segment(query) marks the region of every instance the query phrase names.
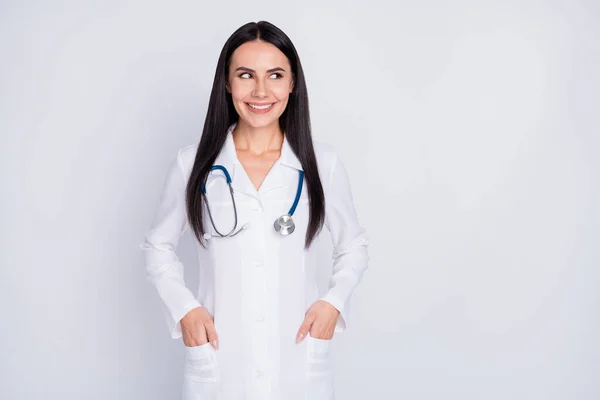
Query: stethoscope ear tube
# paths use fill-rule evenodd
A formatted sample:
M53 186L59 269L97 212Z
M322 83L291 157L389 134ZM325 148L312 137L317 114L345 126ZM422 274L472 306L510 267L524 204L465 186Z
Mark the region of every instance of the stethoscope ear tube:
M299 177L296 195L294 201L294 202L288 213L289 216L291 217L294 213L296 209L300 199L302 191L303 185L304 174L302 170L299 170Z
M226 170L222 167L225 173L228 180L228 184L234 210L234 224L231 230L226 234L221 233L216 227L212 214L210 206L207 195L205 189L202 194L206 203L209 218L213 227L215 231L219 237L226 237L233 236L240 231L234 233L237 227L238 221L238 216L236 204L235 202L233 189L231 185L231 180ZM219 167L220 166L216 166L212 168Z

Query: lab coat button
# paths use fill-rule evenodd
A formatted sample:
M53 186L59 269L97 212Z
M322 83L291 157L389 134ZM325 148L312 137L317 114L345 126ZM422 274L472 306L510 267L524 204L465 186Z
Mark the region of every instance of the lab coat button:
M256 322L262 322L266 319L262 316L260 316L256 318Z
M262 263L260 262L253 262L253 264L256 268L260 268L262 267Z
M264 373L262 370L258 369L257 368L255 375L260 378L261 377L265 374Z

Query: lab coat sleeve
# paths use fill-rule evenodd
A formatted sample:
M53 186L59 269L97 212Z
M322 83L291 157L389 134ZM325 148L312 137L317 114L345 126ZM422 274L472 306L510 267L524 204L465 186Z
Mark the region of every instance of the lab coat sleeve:
M369 239L364 229L360 224L354 207L349 179L346 170L336 152L330 174L328 188L326 195L326 213L325 224L330 232L333 248L333 270L329 285L329 289L321 299L329 303L341 312L334 332L341 332L346 331L350 299L354 290L361 280L364 272L368 267L368 251Z
M186 184L180 154L178 153L177 157L172 163L163 184L162 193L150 228L147 232L140 247L143 251L145 257L146 277L156 288L161 301L163 311L170 334L173 339L182 338L182 333L180 323L181 318L189 311L201 305L184 282L183 267L176 252L179 240L188 227L185 199Z

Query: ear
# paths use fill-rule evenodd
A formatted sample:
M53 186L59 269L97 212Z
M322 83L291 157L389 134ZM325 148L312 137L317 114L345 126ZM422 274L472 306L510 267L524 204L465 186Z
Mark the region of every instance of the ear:
M294 88L294 79L292 79L290 83L289 93L292 93Z
M230 93L231 93L230 86L228 82L227 82L225 86L227 92Z

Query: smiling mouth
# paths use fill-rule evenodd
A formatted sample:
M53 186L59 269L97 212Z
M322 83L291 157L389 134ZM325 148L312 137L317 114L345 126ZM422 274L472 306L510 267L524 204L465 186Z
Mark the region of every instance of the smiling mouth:
M259 104L245 103L249 110L254 113L259 114L263 114L268 112L271 110L274 103L266 104Z
M256 104L246 103L248 106L254 109L262 110L270 108L274 103L261 105Z

